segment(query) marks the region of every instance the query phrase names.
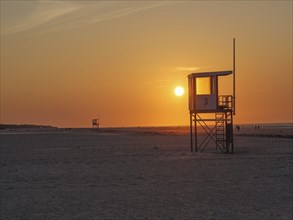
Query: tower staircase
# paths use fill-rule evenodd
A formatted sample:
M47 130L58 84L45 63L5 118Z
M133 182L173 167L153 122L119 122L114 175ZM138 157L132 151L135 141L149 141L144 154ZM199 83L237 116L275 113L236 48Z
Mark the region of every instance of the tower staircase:
M218 149L224 152L226 147L226 142L225 125L225 113L223 112L217 112L215 115L215 127L216 145L216 149Z

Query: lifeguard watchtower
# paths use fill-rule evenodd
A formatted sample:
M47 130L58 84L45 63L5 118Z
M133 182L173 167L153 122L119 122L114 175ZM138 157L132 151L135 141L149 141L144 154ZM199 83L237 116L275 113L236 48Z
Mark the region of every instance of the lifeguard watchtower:
M95 118L97 119L92 119L92 125L93 129L97 129L98 131L99 127L99 118Z
M203 152L210 142L214 142L216 149L226 153L233 152L233 115L235 112L235 104L233 95L219 95L219 78L231 75L234 71L221 71L217 72L209 72L193 73L188 75L189 95L190 128L191 151L198 151ZM198 133L198 127L203 129L204 134L201 134L201 140L199 140Z
M209 72L193 73L188 75L189 95L190 128L190 133L191 151L199 151L201 152L206 149L210 142L214 143L218 151L229 153L233 153L234 149L233 132L233 115L235 115L235 42L235 38L233 38L233 70L223 71ZM219 95L219 78L226 77L233 74L233 95ZM202 132L198 136L198 128L202 128Z

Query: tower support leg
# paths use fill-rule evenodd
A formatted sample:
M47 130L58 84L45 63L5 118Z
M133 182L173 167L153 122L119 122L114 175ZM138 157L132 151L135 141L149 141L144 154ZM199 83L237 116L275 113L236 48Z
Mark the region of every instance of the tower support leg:
M195 135L194 133L195 141L195 151L197 152L198 151L198 147L197 142L198 142L197 135L197 116L195 113L194 118L194 125Z
M190 113L190 144L191 152L193 152L193 121L192 116L193 118L192 113Z

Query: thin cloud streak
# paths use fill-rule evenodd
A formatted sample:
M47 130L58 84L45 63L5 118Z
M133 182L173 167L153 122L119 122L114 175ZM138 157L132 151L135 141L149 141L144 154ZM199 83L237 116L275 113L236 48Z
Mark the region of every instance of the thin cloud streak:
M115 19L121 17L126 16L128 15L136 12L145 10L161 6L166 4L162 4L162 2L153 2L151 3L153 4L144 6L136 7L138 6L133 6L126 8L119 9L112 11L111 11L104 15L98 15L93 19L91 23L95 23L107 20Z
M176 69L176 71L179 71L177 72L182 71L196 71L200 69L201 69L201 67L187 66L177 66Z
M129 4L114 2L85 2L61 1L63 2L55 1L37 1L35 4L30 14L18 20L17 24L8 25L2 28L2 34L12 34L31 30L39 28L34 32L40 33L72 29L86 26L109 20L120 18L137 12L170 4L170 2L147 2L147 4L139 2L134 2Z
M185 71L192 72L197 71L201 69L207 69L213 67L211 66L178 66L175 68L176 72L187 72Z
M55 2L56 6L52 7L51 8L49 4L47 5L48 2L42 2L43 7L39 7L40 5L36 7L36 9L30 14L26 17L21 19L18 24L13 25L3 30L5 34L11 34L25 31L33 29L44 25L52 21L56 20L65 16L80 9L80 7L75 5L61 4L59 2ZM46 3L46 5L44 4L43 3Z

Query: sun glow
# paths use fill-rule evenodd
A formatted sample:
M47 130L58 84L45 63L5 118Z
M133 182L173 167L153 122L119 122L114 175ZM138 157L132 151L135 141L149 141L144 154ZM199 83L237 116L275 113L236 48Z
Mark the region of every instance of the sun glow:
M175 88L174 92L176 96L182 96L184 94L184 90L183 87L179 86Z

